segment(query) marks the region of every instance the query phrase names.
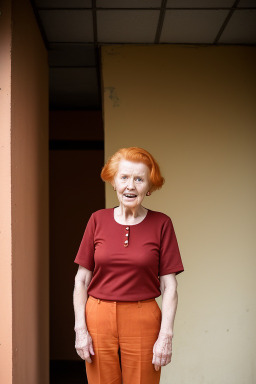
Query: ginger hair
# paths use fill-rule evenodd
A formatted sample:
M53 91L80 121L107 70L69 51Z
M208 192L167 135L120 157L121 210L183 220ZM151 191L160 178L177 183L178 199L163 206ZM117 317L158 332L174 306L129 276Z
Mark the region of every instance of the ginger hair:
M161 174L160 169L158 164L154 158L149 152L142 148L136 147L130 147L128 148L123 148L119 149L116 153L109 158L107 162L102 169L101 173L101 177L104 182L108 182L112 183L115 176L118 170L119 163L122 159L135 162L141 162L148 166L149 170L150 186L150 192L154 191L161 188L165 181Z

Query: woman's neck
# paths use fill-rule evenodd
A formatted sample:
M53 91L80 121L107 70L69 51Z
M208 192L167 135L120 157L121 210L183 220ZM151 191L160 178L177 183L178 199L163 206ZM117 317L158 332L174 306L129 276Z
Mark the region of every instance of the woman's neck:
M121 222L125 224L135 224L140 222L144 219L147 214L147 209L140 205L140 206L132 208L126 207L122 206L124 205L120 205L114 209L115 218L120 222Z

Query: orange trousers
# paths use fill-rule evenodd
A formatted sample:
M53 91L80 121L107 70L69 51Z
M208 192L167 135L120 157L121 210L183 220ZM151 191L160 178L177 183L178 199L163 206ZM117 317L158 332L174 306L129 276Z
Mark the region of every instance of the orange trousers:
M87 327L93 341L93 346L95 354L92 358L92 363L86 363L87 380L89 384L158 384L160 380L161 367L159 371L155 371L152 361L153 355L153 346L158 336L161 322L161 311L155 299L133 302L116 302L96 299L90 296L87 301L85 312ZM120 359L118 352L120 348Z

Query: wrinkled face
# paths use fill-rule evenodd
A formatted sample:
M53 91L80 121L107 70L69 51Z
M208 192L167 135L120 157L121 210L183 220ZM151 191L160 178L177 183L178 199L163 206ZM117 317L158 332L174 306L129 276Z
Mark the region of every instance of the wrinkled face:
M114 178L113 184L116 188L117 196L120 203L126 207L133 208L141 204L147 192L149 191L150 187L149 170L148 166L141 162L133 162L124 159L120 161L118 171Z

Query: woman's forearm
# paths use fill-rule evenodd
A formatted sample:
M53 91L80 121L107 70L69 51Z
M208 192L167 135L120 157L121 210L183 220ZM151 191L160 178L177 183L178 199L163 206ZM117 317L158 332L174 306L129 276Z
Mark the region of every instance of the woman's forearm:
M87 271L83 268L79 267L79 269L75 279L75 285L73 295L73 299L75 319L75 325L74 329L76 333L75 347L78 354L82 359L87 361L88 363L92 363L91 355L95 355L94 354L92 339L87 329L85 317L85 307L87 300L88 296L87 291L92 274L89 270Z
M160 332L163 333L170 335L168 336L173 336L174 321L176 313L178 301L177 286L176 280L175 276L173 280L173 278L167 281L166 280L164 284L162 284L162 318Z
M174 322L177 306L178 299L177 292L177 283L176 279L175 274L170 274L168 275L160 276L160 285L162 296L162 316L161 325L158 337L154 345L153 350L153 357L152 362L154 365L156 371L160 370L160 366L168 365L171 361L172 353L172 342Z
M88 297L87 292L87 287L83 280L75 280L75 284L74 288L73 297L74 312L75 318L75 329L83 328L87 330L85 319L85 307L87 300Z

